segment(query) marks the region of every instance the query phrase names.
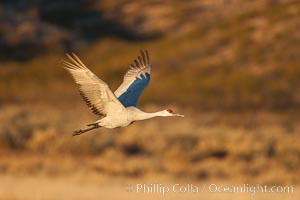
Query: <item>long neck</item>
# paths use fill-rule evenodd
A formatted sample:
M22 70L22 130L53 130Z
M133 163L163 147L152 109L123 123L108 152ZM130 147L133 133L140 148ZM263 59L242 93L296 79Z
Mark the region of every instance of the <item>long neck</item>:
M155 117L162 116L166 116L164 111L165 110L151 113L149 113L141 111L138 113L137 114L135 118L137 118L134 120L142 120L149 119Z

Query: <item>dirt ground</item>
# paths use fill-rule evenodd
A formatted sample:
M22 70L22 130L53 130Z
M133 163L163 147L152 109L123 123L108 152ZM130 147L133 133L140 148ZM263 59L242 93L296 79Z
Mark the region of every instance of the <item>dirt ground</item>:
M3 110L2 121L6 126L2 133L0 150L0 200L59 200L138 199L273 199L299 199L300 193L299 176L299 139L298 135L300 128L296 120L298 115L262 112L239 115L227 113L226 114L208 113L204 116L192 114L179 124L166 120L152 120L145 123L137 123L125 129L120 129L114 132L103 129L81 137L73 137L68 133L76 127L71 123L76 113L63 113L70 117L70 122L62 119L64 115L54 109L34 107L36 108L26 107L7 107ZM247 184L251 185L284 186L293 186L293 192L271 193L273 192L251 194L247 192L211 192L207 189L212 184L227 186ZM183 185L192 184L199 187L199 192L169 192L164 195L160 192L153 192L145 193L136 191L137 184L159 184L170 187L177 183ZM52 111L51 115L40 118L38 114L42 108ZM52 118L57 120L50 125L53 129L44 126ZM81 115L82 121L89 121L88 117Z
M157 178L137 179L102 176L98 174L88 174L83 173L77 174L56 177L51 177L42 175L30 176L22 176L0 175L0 200L64 200L68 199L77 200L120 199L194 199L257 199L262 199L266 200L270 199L299 199L300 193L300 185L293 185L294 191L291 193L259 193L252 195L249 193L227 193L209 192L208 185L212 184L229 185L237 185L237 183L221 183L212 181L198 182L191 182L188 180L177 180L159 177ZM137 192L135 186L140 183L155 184L153 183L165 185L170 187L175 184L185 185L190 184L199 186L199 192L169 192L163 195L162 193L157 192L149 193ZM126 191L126 186L130 185L134 188L130 191ZM204 184L207 186L203 191Z

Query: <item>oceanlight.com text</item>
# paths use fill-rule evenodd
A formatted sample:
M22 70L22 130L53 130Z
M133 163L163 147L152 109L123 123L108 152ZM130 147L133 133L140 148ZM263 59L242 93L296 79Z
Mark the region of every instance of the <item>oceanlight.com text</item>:
M262 185L258 184L254 185L245 184L239 185L225 185L212 184L208 185L208 191L212 193L248 193L252 195L254 195L257 193L292 193L294 192L294 188L291 186L278 186L272 185L274 186L266 185Z
M293 186L266 185L256 184L227 185L221 184L209 183L211 184L194 184L190 183L186 184L181 184L177 183L173 184L151 183L138 183L133 185L127 184L125 187L125 191L130 192L143 193L147 194L148 193L156 193L166 195L169 193L198 193L202 192L215 193L246 193L250 195L254 195L258 193L293 193L294 191Z

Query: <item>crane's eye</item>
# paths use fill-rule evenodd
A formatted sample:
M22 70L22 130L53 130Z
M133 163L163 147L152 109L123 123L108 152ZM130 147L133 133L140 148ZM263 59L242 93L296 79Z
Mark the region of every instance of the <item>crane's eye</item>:
M170 113L172 113L174 112L170 109L165 110Z

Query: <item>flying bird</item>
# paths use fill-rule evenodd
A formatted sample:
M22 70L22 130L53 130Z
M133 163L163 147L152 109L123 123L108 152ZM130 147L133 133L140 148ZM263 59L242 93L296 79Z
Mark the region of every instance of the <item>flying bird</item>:
M85 102L92 112L100 118L100 119L93 123L87 125L89 128L74 131L74 136L79 135L86 132L100 127L111 128L124 127L128 126L134 122L140 120L150 119L151 118L161 116L161 117L174 116L184 117L183 115L174 113L171 109L166 109L161 111L150 113L144 112L136 107L141 94L149 83L152 66L150 63L149 55L147 50L143 51L141 50L139 55L130 66L123 79L123 82L114 93L112 91L106 83L95 75L91 70L89 70L76 54L66 54L70 61L62 61L64 67L72 76L74 80L79 86L79 92Z

